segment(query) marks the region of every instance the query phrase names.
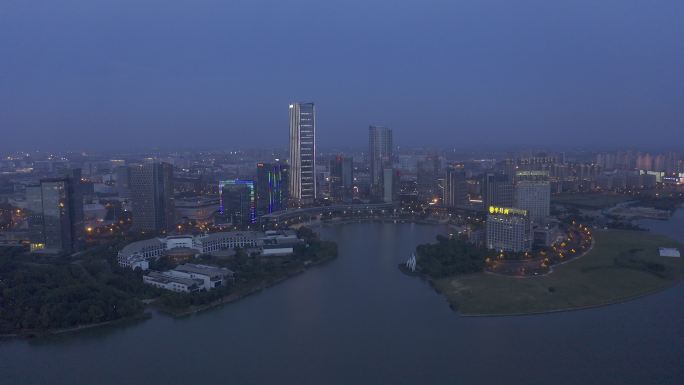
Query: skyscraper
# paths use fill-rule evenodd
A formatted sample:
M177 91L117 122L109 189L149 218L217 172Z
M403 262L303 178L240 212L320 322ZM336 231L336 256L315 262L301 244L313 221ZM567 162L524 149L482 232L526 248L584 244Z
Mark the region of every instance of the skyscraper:
M131 194L133 213L133 230L142 231L159 231L170 230L175 223L174 189L173 176L173 166L167 163L147 163L131 166L129 175L130 179L129 186Z
M511 178L505 175L491 172L486 172L482 182L482 197L484 205L484 209L487 210L490 206L513 207L514 203L514 187Z
M310 204L314 202L317 196L316 185L315 165L316 159L316 143L315 112L314 103L294 103L289 105L290 137L290 176L289 193L291 198L301 204Z
M219 213L231 219L231 223L245 225L252 224L257 222L256 207L256 192L254 180L246 180L234 179L219 182Z
M350 203L353 199L353 162L352 158L340 156L336 156L334 159L330 160L330 170L329 195L334 201Z
M515 186L515 207L528 211L530 219L534 224L543 224L550 213L550 186L548 178L548 172L544 171L519 171L516 175L517 182Z
M443 204L447 207L458 207L462 208L468 205L468 199L466 179L465 172L462 167L457 167L451 166L447 168L445 177L444 186Z
M373 195L382 196L382 187L383 169L388 166L391 167L393 155L392 152L393 148L392 129L385 127L371 125L369 128L369 150L368 155L369 159L370 179L371 191Z
M488 209L489 214L487 218L486 227L486 245L488 249L492 249L498 251L521 252L530 250L532 245L532 228L527 211L514 208L507 208L491 206Z
M38 186L31 186L27 188L27 198L29 213L29 233L32 251L44 249L53 252L71 253L82 249L85 241L83 215L83 199L80 188L80 170L73 170L71 177L43 179Z
M283 210L287 208L288 192L288 166L280 163L257 163L257 170L256 190L257 194L256 201L257 216L259 217L277 211Z

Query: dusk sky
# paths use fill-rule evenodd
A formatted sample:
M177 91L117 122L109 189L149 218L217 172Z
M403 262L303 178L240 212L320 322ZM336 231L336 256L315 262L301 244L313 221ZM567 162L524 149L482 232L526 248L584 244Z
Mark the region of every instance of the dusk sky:
M153 147L200 148L285 146L288 139L288 103L294 100L316 102L319 146L366 145L368 124L390 125L398 145L476 146L481 145L670 145L684 138L684 0L605 0L539 1L483 0L348 0L335 2L316 0L60 0L1 0L0 9L0 150L26 149L116 149Z

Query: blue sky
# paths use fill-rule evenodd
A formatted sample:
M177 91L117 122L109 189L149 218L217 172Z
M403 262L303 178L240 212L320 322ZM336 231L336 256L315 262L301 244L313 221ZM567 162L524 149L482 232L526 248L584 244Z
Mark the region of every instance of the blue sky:
M528 145L581 145L610 146L669 145L682 139L684 130L684 2L680 0L647 1L625 0L530 1L490 0L413 1L213 0L5 0L0 3L0 149L113 149L130 147L195 147L278 146L287 144L287 106L290 101L314 101L317 105L319 145L365 145L369 123L392 126L396 143L462 147L495 144Z

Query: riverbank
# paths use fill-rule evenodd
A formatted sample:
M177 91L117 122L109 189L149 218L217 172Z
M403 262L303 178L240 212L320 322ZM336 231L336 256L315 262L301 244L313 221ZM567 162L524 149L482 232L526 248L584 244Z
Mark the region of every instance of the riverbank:
M58 329L50 329L26 330L16 333L0 335L0 340L4 339L21 338L27 338L31 339L36 338L41 338L66 334L74 333L87 330L96 329L112 326L116 326L143 321L149 319L152 315L146 312L134 316L126 317L114 320L90 324L76 326L74 327Z
M434 288L445 296L451 307L461 314L470 316L521 315L573 310L600 306L622 302L665 289L681 281L684 276L684 261L680 258L658 257L658 247L677 247L681 249L683 245L664 236L645 232L617 230L595 232L596 242L593 248L583 257L555 267L553 274L538 277L516 278L483 273L429 280Z
M166 314L176 317L186 317L198 313L216 308L222 305L234 302L260 292L268 288L276 285L303 273L311 268L325 264L337 258L337 255L328 255L318 260L292 270L281 276L271 279L264 280L253 284L249 284L238 288L233 292L218 300L207 304L180 309L171 308L160 305L155 301L149 305Z

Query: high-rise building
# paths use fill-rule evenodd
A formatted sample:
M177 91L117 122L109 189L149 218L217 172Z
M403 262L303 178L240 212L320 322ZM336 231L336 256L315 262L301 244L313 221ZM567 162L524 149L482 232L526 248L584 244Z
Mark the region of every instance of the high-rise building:
M392 129L385 127L371 125L369 128L369 151L368 155L369 159L370 179L371 191L377 196L381 195L381 191L383 183L382 179L385 167L392 167L393 157L393 144Z
M431 201L438 196L442 195L439 190L438 179L440 172L440 158L432 155L427 157L423 160L418 162L417 169L417 186L419 199L426 201Z
M85 241L83 215L83 198L80 188L80 170L73 170L71 177L44 179L40 181L40 185L27 187L27 208L29 212L29 234L32 251L43 250L55 252L71 253L82 249Z
M332 200L339 202L343 202L350 203L353 199L353 162L352 158L340 156L337 156L330 161L330 170L329 193Z
M288 165L279 163L257 163L256 194L256 208L258 217L278 211L286 209L289 195L288 192Z
M144 164L131 166L129 172L129 186L131 193L133 223L132 229L138 231L168 231L175 225L173 166L167 163L146 163Z
M447 207L463 207L467 206L469 202L467 189L466 176L463 167L449 166L446 171L444 183L443 205Z
M115 186L117 192L120 197L126 197L130 196L130 167L123 165L115 166L114 173L116 180Z
M549 173L546 171L518 171L516 174L515 195L514 203L516 208L527 210L532 223L539 225L544 223L550 214L550 201L551 189L549 181Z
M316 136L315 113L314 103L294 103L289 105L290 143L290 170L289 191L290 197L299 204L310 204L314 202L317 196L316 183Z
M530 220L535 224L543 224L550 213L550 185L548 181L519 181L515 187L515 207L529 211Z
M489 206L508 207L512 207L514 204L514 187L511 178L505 175L491 172L487 172L484 176L482 186L482 197L485 210L488 210Z
M256 192L254 180L247 180L233 179L219 182L219 214L223 215L230 219L233 224L238 224L245 225L252 224L257 222L256 205Z
M383 186L382 190L383 194L382 199L384 203L391 203L399 199L400 187L400 177L394 169L390 167L383 168Z
M492 249L497 251L518 252L530 251L533 239L532 227L527 211L519 209L490 206L488 209L488 214L486 226L486 244L488 249Z

